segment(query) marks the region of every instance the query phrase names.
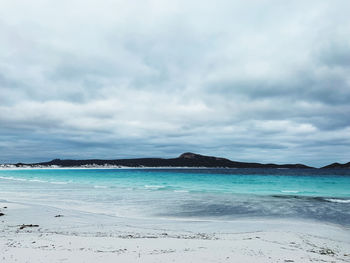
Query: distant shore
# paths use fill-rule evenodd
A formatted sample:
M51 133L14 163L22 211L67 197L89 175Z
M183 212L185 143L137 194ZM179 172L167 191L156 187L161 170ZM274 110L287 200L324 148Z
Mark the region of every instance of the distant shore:
M235 168L215 167L171 167L173 166L167 167L139 167L119 166L95 166L83 167L85 166L79 167L81 166L73 167L55 167L45 166L17 167L16 166L10 167L7 166L5 167L0 166L1 171L2 170L29 170L34 169L32 170L39 169L67 169L65 170L74 169L175 169L226 169L238 169L240 168ZM288 168L270 168L273 169L290 169Z
M186 152L175 158L145 158L123 159L113 159L109 160L101 159L83 159L79 160L71 159L54 159L48 162L30 163L0 164L0 168L11 168L15 167L32 168L105 168L151 168L153 169L158 168L165 169L173 168L177 169L184 168L226 168L230 169L239 168L254 168L277 169L350 169L350 162L343 164L335 163L319 168L317 168L298 163L290 164L258 163L254 162L243 162L233 161L225 158L209 156Z
M157 167L162 168L166 167L183 168L188 168L192 167L196 168L200 167L205 168L286 168L307 169L312 167L301 164L276 164L270 163L266 164L258 163L252 163L232 161L228 159L219 157L201 155L187 152L175 158L145 158L123 159L113 159L109 160L103 159L83 159L79 160L71 159L54 159L48 162L30 163L2 164L4 166L27 167L102 167L132 167L145 168L143 167L152 168Z

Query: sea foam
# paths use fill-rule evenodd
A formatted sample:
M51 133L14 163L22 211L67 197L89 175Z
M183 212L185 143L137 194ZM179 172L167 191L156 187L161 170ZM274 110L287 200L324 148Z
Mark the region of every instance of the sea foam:
M327 199L324 200L335 203L349 203L350 205L350 199L340 199L331 198Z

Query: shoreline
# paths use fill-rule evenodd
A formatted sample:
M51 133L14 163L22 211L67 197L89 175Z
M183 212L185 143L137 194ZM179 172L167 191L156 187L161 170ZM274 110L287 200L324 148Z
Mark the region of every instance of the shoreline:
M61 170L68 170L72 169L77 170L82 169L80 170L91 169L107 169L105 170L114 169L256 169L254 168L238 168L212 167L130 167L126 166L120 167L116 167L112 166L108 167L102 166L104 167L98 166L94 167L0 167L0 170L50 170L54 169ZM269 168L272 169L291 169L289 168ZM258 169L260 168L255 168Z
M210 170L216 170L214 169L221 170L219 169L226 170L224 169L231 170L236 170L240 169L241 170L248 169L257 170L261 169L268 170L289 170L314 171L314 170L323 172L335 170L339 171L348 172L350 176L350 168L328 168L326 169L321 167L299 168L261 168L253 167L249 168L245 167L246 168L226 167L200 167L202 166L195 167L187 166L189 167L181 166L177 167L173 166L155 167L148 166L143 167L121 166L104 166L82 167L36 167L10 167L6 166L6 167L0 165L0 170L6 171L7 170L111 170L116 169L114 170L133 169L145 169L143 170L152 169L156 170L159 169L165 169L174 170L178 169L179 170L184 169L184 170L188 169L199 170L203 169Z
M330 171L332 170L349 171L350 176L350 169L346 169L342 168L343 169L335 168L326 169L318 168L253 168L240 168L218 167L130 167L126 166L120 167L105 167L97 166L95 167L0 167L0 171L21 170L116 170L135 169L139 169L148 170L146 169L155 170L160 169L169 170L190 170L188 169L195 170L249 170L247 169L256 170L262 170L260 169L269 170L276 170L280 171L287 170L299 170L303 171L308 170Z

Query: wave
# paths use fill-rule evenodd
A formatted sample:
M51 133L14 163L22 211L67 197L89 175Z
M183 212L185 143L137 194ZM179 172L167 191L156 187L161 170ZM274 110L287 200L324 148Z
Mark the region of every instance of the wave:
M52 184L58 184L62 185L63 184L69 184L67 182L63 182L55 181L53 182L49 182Z
M47 183L47 181L36 179L31 179L28 181L33 182L38 182L43 183Z
M190 191L186 190L174 190L174 192L181 193L187 193Z
M49 182L48 181L37 179L28 179L22 178L8 177L4 177L0 176L0 179L9 180L16 181L31 182L45 183Z
M287 193L299 193L299 191L295 190L283 190L280 192Z
M168 188L168 186L156 185L145 185L144 187L147 189L157 190L162 189Z
M326 201L336 203L343 203L350 204L350 199L344 199L332 198L328 198L330 199L325 199Z
M94 185L94 188L99 188L104 189L109 188L107 186L99 185Z
M296 199L308 201L313 201L326 202L341 203L346 204L350 203L350 199L342 198L321 197L317 196L311 196L293 195L271 195L271 197L285 199Z
M21 178L7 177L0 177L0 179L10 180L17 181L27 181L27 179Z

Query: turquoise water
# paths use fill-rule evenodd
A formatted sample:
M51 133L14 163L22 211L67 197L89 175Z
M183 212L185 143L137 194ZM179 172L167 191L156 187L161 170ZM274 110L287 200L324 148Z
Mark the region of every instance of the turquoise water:
M99 213L105 213L113 215L135 217L203 218L232 220L247 217L298 218L322 221L350 226L350 171L344 170L300 170L288 169L284 170L270 169L36 169L27 170L0 170L0 199L33 202Z

